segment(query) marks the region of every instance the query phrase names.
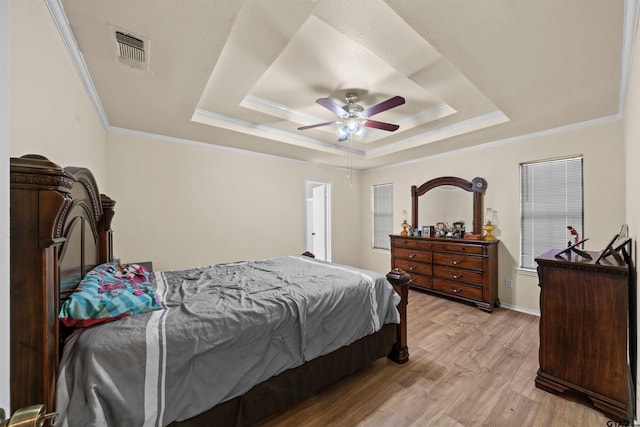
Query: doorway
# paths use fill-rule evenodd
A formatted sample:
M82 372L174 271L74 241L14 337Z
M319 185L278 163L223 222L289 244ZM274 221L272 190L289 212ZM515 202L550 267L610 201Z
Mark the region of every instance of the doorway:
M317 259L331 262L331 184L326 182L305 180L305 250L314 254Z

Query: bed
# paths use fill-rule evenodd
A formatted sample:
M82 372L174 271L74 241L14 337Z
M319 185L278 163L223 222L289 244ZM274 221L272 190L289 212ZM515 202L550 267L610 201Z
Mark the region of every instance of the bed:
M212 384L198 380L213 368L195 369L199 375L178 375L187 378L178 383L166 374L180 362L167 359L171 348L190 348L188 343L174 344L160 352L157 360L148 362L149 347L134 351L126 350L125 355L140 354L144 363L130 372L149 370L164 364L164 373L131 379L132 383L150 382L139 397L117 396L118 385L110 394L100 392L86 399L118 403L123 412L131 406L147 405L142 425L208 426L213 425L250 425L383 357L404 364L409 356L406 338L406 310L409 276L403 270L393 270L384 276L350 267L316 261L309 254L210 266L182 271L146 272L150 289L161 308L86 328L67 327L59 319L61 305L77 284L86 282L100 268L114 265L111 223L116 202L100 193L93 176L88 169L71 167L63 169L42 156L30 155L10 160L11 208L11 349L11 411L41 402L50 411L57 407L66 413L75 413L80 401L73 399L73 383L81 384L82 377L94 378L94 389L104 388L100 378L110 382L119 375L111 373L86 374L73 364L83 342L111 343L109 329L122 336L125 331L137 331L161 341L174 327L160 322L188 289L199 289L184 285L184 280L201 283L203 277L225 280L236 276L243 287L249 283L257 293L286 293L282 283L291 284L306 303L295 302L287 308L268 304L268 318L301 317L310 328L293 330L298 339L284 339L279 331L257 352L269 360L252 360L244 350L229 349L223 360L237 359L253 367L267 365L271 370L247 373L220 382L234 384L229 390L207 389ZM325 279L331 275L347 280L358 278L359 299L371 302L361 310L374 316L356 326L359 314L343 320L333 311L346 297L337 287L326 293L338 293L338 299L330 303L312 304L311 288L329 289ZM207 311L206 297L228 302L231 294L220 294L221 284L208 284L201 289L213 289L207 296L195 295ZM176 396L187 396L196 382L204 382L205 389L197 391L180 409L171 409ZM227 330L213 341L217 350L225 336L236 337L249 333L243 328ZM90 425L61 414L55 425ZM253 276L259 271L277 278L273 285L265 285L261 276ZM173 384L165 389L152 384L149 378ZM291 358L278 355L276 347L285 347ZM239 369L231 365L217 368L219 373ZM299 314L291 315L302 306L315 306ZM200 337L208 334L206 326L199 325ZM253 330L251 340L264 333ZM318 341L321 329L328 335ZM247 288L239 291L247 299ZM87 359L109 358L90 355ZM119 376L134 375L124 370ZM159 390L155 397L149 390ZM134 362L121 360L127 366ZM191 323L182 319L177 324ZM187 353L197 353L192 347ZM265 323L254 319L253 324Z

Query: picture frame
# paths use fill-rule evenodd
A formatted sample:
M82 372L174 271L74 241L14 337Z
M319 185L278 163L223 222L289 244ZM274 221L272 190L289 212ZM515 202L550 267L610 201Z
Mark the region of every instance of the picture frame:
M436 223L434 230L434 237L442 238L446 237L446 234L450 231L448 223L447 223L443 221L440 221Z
M594 263L599 264L604 259L609 256L613 256L613 257L619 265L631 264L631 238L623 234L627 231L623 225L623 229L619 234L615 235L606 247L600 254Z
M430 232L430 226L422 226L422 237L431 237Z

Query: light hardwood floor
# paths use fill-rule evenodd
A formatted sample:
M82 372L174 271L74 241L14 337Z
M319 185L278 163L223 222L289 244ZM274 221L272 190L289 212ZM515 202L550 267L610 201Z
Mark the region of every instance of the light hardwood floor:
M403 366L383 359L298 404L285 412L277 414L262 423L260 427L302 426L317 427L332 426L484 426L608 426L608 418L585 403L539 390L533 384L538 365L538 317L498 307L491 315L471 306L428 295L417 291L410 291L408 311L408 337L410 361Z

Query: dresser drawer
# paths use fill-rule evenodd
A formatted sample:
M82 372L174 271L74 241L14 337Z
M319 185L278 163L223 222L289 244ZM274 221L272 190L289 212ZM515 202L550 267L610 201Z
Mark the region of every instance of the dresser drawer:
M432 285L434 290L437 290L448 294L481 300L482 298L482 287L478 287L455 282L438 278L433 278Z
M435 241L436 242L430 242L430 249L438 251L445 251L446 249L447 243L443 242L439 242Z
M465 255L457 253L433 253L433 264L455 266L461 268L465 268L482 270L484 258L482 257L465 256Z
M413 249L396 248L393 252L395 257L400 258L416 261L431 263L432 259L432 253L428 251L415 250Z
M419 241L414 239L396 238L392 238L392 242L393 246L398 247L415 248L420 247L420 242Z
M448 251L463 253L483 255L485 250L483 246L479 245L472 245L460 243L445 243L445 250Z
M409 285L412 286L425 289L431 289L432 287L432 277L419 274L410 274L411 278L410 279Z
M457 282L463 282L476 284L482 286L483 282L483 274L481 271L469 270L450 266L436 265L433 269L433 276Z
M407 272L412 275L415 273L430 276L432 275L432 265L429 263L423 263L405 259L394 258L394 268L399 268Z

